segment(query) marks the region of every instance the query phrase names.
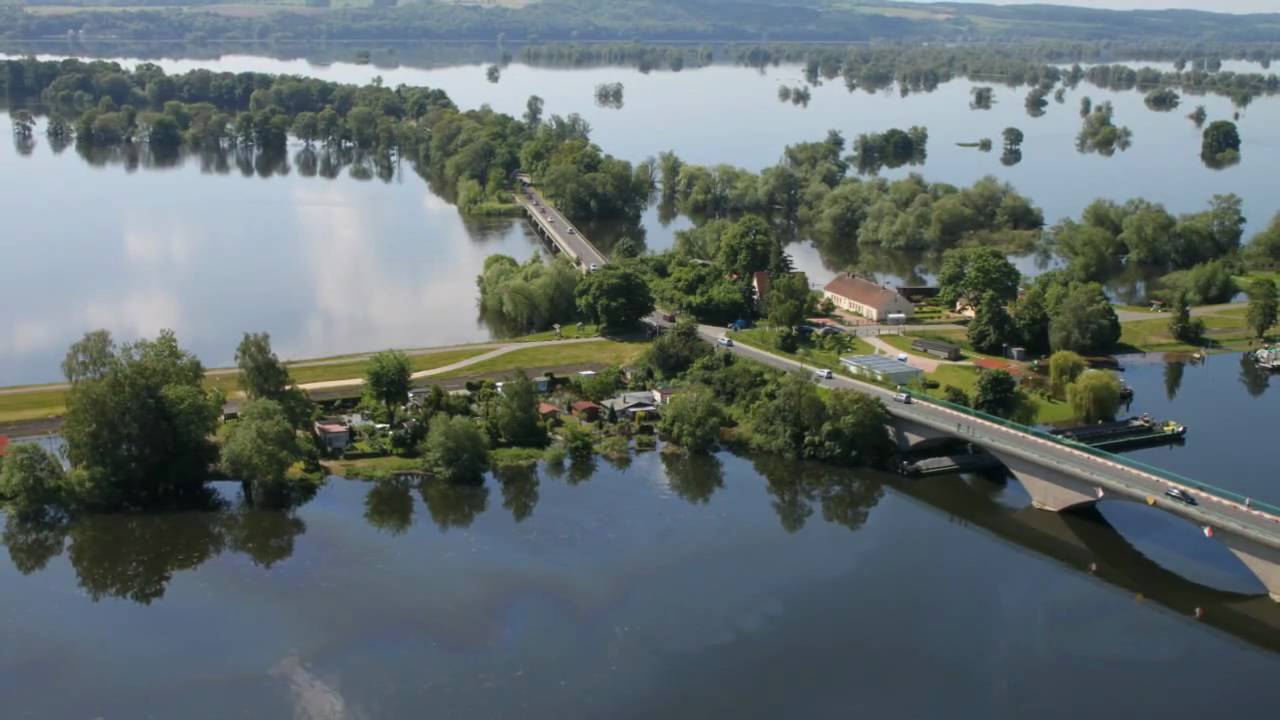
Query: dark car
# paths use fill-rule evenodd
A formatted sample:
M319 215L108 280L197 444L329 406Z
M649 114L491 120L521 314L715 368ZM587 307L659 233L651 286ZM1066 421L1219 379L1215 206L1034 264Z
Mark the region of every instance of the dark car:
M1186 504L1194 506L1198 504L1194 497L1181 489L1171 487L1165 491L1165 495L1170 498Z

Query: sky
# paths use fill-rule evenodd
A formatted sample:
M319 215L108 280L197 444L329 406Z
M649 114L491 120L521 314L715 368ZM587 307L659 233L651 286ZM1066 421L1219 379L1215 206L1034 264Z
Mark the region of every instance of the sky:
M1038 3L1080 7L1123 10L1144 9L1192 9L1219 12L1246 13L1267 12L1280 12L1280 0L980 0L985 3L1001 5ZM907 0L913 2L922 2L934 0Z

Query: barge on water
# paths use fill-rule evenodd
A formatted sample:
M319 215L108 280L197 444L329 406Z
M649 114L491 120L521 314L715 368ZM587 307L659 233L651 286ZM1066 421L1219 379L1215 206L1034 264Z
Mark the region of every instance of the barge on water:
M1148 413L1138 417L1133 417L1123 420L1060 429L1049 431L1054 435L1100 449L1115 450L1179 442L1183 440L1187 431L1187 427L1174 421L1156 422Z
M923 477L941 474L969 472L977 472L999 467L1001 463L993 456L984 452L956 454L932 457L915 460L903 460L899 463L898 470L901 475L912 477Z

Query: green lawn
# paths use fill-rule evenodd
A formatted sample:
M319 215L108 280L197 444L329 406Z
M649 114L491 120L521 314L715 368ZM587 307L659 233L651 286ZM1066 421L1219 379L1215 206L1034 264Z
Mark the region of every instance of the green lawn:
M596 363L606 365L625 365L635 360L648 346L647 342L626 342L601 339L593 342L534 347L517 350L462 368L434 376L442 379L475 376L527 368Z
M1123 323L1120 344L1144 352L1192 352L1202 349L1209 351L1240 351L1250 348L1253 333L1245 326L1241 311L1232 308L1223 311L1219 314L1199 316L1206 326L1206 338L1213 342L1208 348L1200 348L1175 340L1168 330L1169 317L1167 313L1155 318Z
M976 391L976 384L980 370L974 366L958 365L942 365L933 373L929 373L926 377L939 383L939 388L924 391L932 397L943 398L945 387L949 385L962 389L972 399ZM1074 419L1074 412L1068 403L1049 400L1033 394L1030 396L1037 409L1037 423L1044 424L1066 423Z
M842 355L853 355L874 354L874 348L863 340L847 336L843 337L846 349L840 351L824 349L807 340L801 340L797 351L793 353L785 353L777 349L776 330L765 327L758 327L734 332L731 335L735 341L775 353L815 367L823 367L834 370L841 370L839 359Z
M560 339L573 339L600 336L599 326L592 324L584 324L580 331L575 324L562 327ZM549 330L519 337L513 341L520 342L545 341L558 339L554 330Z
M421 458L405 458L397 456L383 456L381 457L365 458L354 460L340 460L326 461L322 463L327 473L345 478L376 481L390 479L399 473L421 471L424 463Z
M34 390L27 392L0 395L0 422L10 422L39 419L60 415L65 410L65 390Z

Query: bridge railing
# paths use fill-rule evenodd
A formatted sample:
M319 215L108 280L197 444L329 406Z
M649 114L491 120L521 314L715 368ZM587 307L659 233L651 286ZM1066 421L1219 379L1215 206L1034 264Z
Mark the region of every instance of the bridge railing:
M1239 493L1190 478L1168 470L1152 466L1132 458L1112 453L1072 440L967 407L929 396L915 396L918 400L946 408L965 415L989 422L1066 447L1142 472L1240 504L1247 503L1253 509L1280 516L1280 507L1248 497Z

